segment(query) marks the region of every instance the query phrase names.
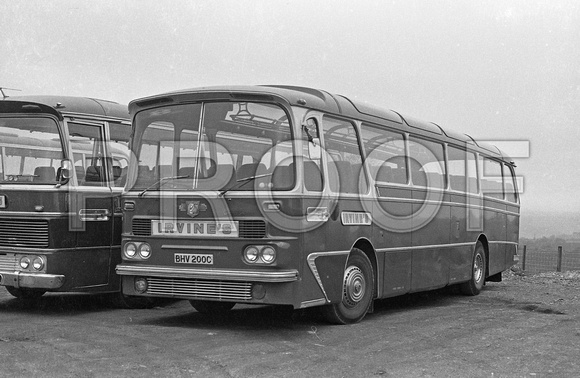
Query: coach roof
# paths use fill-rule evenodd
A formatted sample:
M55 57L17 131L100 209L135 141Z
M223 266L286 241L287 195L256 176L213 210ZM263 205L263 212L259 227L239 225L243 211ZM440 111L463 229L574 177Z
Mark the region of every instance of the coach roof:
M285 99L290 105L307 107L329 113L341 115L357 119L378 122L385 120L410 127L412 129L419 130L424 134L449 138L464 144L477 146L493 154L497 154L507 159L508 157L494 146L476 141L468 135L447 130L434 123L424 121L397 113L397 112L362 102L349 99L345 96L332 94L322 90L305 87L278 85L260 85L258 86L220 86L204 87L181 90L134 100L129 103L129 111L133 115L141 108L164 105L191 101L194 94L196 101L203 100L229 99L254 100L259 101L272 100L276 97Z
M111 101L83 97L48 95L31 95L29 96L11 96L4 99L0 100L0 104L5 103L7 105L12 102L30 103L28 105L37 104L51 108L59 113L64 114L69 113L95 115L116 118L129 119L128 107ZM42 111L46 111L45 107Z

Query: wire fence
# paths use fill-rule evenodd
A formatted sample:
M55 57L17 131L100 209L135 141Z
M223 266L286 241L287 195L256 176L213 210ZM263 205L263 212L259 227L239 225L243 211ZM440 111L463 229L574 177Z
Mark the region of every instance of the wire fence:
M532 248L525 245L520 247L519 252L520 260L517 266L522 270L532 273L551 272L555 271L560 272L580 270L580 248L572 248L565 246L559 246L551 250L550 249Z

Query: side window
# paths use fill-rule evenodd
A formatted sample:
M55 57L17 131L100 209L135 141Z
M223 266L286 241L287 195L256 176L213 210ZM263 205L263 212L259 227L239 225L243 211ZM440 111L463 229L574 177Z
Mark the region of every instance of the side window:
M481 186L484 197L503 199L504 198L503 191L503 187L502 168L502 164L498 161L486 158L482 158L481 161L482 167Z
M126 181L128 168L129 154L130 154L128 144L131 129L130 125L121 124L119 123L109 122L109 127L111 139L108 143L109 160L111 163L111 180L112 178L111 186L118 187L123 187Z
M323 129L326 152L330 155L332 161L328 161L329 182L332 191L343 193L363 193L367 191L367 184L365 175L361 173L363 168L360 144L358 138L357 132L353 124L347 121L324 116L323 121Z
M405 152L405 144L403 134L368 125L363 123L361 129L361 138L363 142L366 157L367 167L372 178L377 182L404 184L408 182Z
M475 154L449 145L448 152L448 167L450 187L453 190L469 193L478 193L476 162Z
M409 143L410 164L411 178L413 185L417 186L445 189L445 165L443 145L439 143L411 137Z
M504 172L505 178L504 182L505 184L504 189L507 200L514 203L518 202L518 194L516 189L517 187L515 174L513 168L505 164L504 165Z
M98 186L106 186L106 156L103 143L103 127L99 125L94 125L68 122L68 125L73 155L74 165L78 182L79 185Z

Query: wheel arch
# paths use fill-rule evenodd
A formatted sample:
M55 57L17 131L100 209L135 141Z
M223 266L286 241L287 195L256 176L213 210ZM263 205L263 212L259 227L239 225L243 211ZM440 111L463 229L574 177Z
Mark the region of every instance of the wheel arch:
M350 249L356 248L360 250L367 256L371 263L373 270L374 282L375 284L373 297L377 298L379 294L379 287L380 289L379 280L378 257L375 248L369 240L365 238L359 238L353 245Z

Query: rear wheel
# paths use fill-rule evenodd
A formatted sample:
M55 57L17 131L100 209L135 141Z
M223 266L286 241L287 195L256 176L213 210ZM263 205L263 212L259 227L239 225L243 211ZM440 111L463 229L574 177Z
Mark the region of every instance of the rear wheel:
M460 289L463 294L473 296L478 295L484 286L485 278L486 264L485 249L482 243L479 240L476 244L473 258L472 271L472 275L469 281L460 284Z
M361 320L367 313L372 303L374 291L374 276L371 263L367 256L359 249L353 249L351 252L347 262L343 277L343 294L341 302L325 306L323 309L325 317L329 322L337 324L346 324L355 323Z
M13 296L20 299L28 299L26 300L36 299L40 298L46 291L47 290L38 289L22 288L18 288L10 286L6 286L6 290Z
M221 302L211 301L189 300L190 304L199 312L206 315L218 315L229 312L235 305L235 302Z

